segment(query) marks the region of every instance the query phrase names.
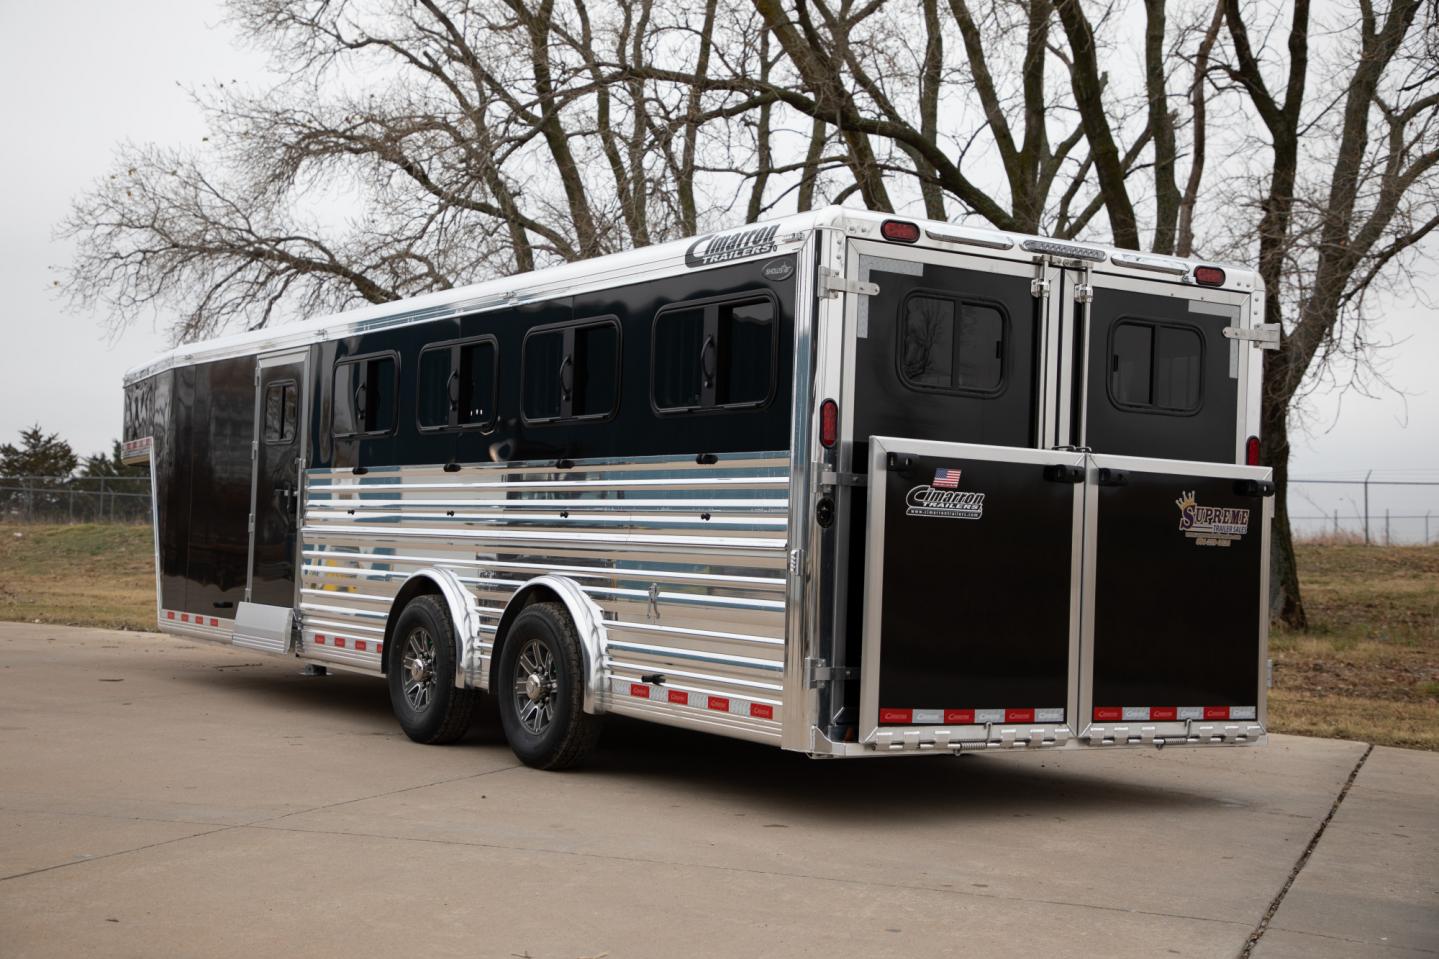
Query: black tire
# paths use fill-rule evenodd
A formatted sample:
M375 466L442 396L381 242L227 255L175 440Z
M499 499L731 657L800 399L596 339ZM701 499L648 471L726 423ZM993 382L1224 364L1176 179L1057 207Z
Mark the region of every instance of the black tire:
M505 636L494 693L498 702L502 728L515 755L528 766L549 770L566 769L580 763L596 744L602 724L599 717L583 712L584 674L582 649L572 621L563 607L555 603L536 603L525 608L516 618Z
M392 708L401 727L410 739L423 744L449 744L462 737L470 727L478 692L455 687L455 635L448 613L437 596L423 595L411 600L402 611L388 644L388 679Z

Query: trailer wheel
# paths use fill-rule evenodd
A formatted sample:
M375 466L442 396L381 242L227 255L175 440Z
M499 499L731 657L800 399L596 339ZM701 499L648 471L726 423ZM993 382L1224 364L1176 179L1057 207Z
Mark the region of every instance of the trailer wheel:
M556 770L570 767L580 762L597 742L601 724L599 717L583 712L583 658L578 636L567 612L557 603L536 603L524 609L513 622L504 640L495 692L498 698L502 727L514 753L527 765L541 769Z
M401 727L409 738L422 744L447 744L459 739L469 729L478 693L473 690L458 688L453 684L456 671L454 630L446 610L434 595L421 595L411 600L402 611L392 635L388 678L392 707Z

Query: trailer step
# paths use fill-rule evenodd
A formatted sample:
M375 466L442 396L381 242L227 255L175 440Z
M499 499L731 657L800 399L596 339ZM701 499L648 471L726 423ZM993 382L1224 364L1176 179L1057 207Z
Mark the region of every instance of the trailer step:
M969 730L933 729L883 729L876 733L870 744L876 751L945 751L960 752L1004 748L1050 747L1063 745L1073 734L1067 726L1039 726L1029 727L1003 726L995 728L990 726L977 737Z
M1092 746L1125 745L1152 745L1160 747L1168 745L1195 745L1250 744L1258 742L1265 734L1263 726L1257 723L1235 724L1196 724L1190 721L1183 730L1162 732L1154 725L1092 725L1080 736L1080 741Z

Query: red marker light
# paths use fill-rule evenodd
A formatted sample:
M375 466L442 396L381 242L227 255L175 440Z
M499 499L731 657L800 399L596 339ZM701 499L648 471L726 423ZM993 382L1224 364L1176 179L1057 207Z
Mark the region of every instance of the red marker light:
M1252 435L1247 438L1245 446L1245 461L1248 466L1257 466L1260 462L1260 441L1258 437Z
M917 224L905 221L887 220L881 224L881 234L884 239L895 242L914 243L920 238L920 229Z
M1225 271L1217 267L1207 266L1199 266L1194 269L1194 279L1197 284L1209 286L1222 286L1226 278Z
M836 445L838 434L838 414L837 403L831 399L827 399L821 403L820 412L820 440L823 447L831 450Z

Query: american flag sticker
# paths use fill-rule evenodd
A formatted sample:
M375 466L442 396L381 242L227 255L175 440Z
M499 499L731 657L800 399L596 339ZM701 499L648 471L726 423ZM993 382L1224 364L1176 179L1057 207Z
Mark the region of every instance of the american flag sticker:
M957 489L961 476L961 470L957 469L942 468L936 470L932 484L933 488L948 489Z

